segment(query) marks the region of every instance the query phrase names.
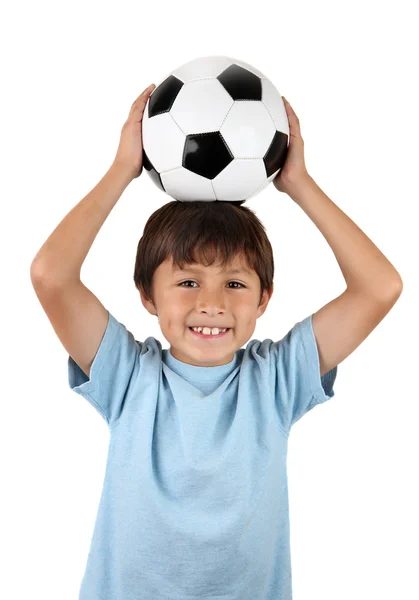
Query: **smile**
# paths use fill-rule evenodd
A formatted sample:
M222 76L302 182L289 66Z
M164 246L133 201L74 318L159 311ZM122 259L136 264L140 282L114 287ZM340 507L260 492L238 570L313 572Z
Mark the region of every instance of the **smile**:
M217 335L209 334L205 334L198 332L194 331L191 327L187 328L190 330L192 334L198 338L204 339L207 340L218 339L223 337L227 335L230 331L230 329L227 329L226 331L218 333Z

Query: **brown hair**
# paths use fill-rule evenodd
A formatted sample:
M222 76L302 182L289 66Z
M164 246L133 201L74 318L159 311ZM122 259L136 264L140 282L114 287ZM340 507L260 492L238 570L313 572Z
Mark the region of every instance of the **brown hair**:
M264 290L271 291L273 287L274 267L272 247L262 223L251 209L233 202L207 201L195 201L183 202L175 200L162 206L151 215L147 221L141 238L138 242L134 273L134 282L138 290L142 289L147 299L153 302L152 287L153 274L159 265L167 258L171 257L175 265L182 269L185 264L200 262L206 266L213 264L216 259L220 260L222 268L239 254L243 254L248 266L258 274L261 284L260 303Z

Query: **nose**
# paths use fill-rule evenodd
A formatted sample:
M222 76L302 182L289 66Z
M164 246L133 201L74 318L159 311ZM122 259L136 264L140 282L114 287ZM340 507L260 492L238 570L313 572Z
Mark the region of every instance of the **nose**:
M226 312L226 303L224 295L222 291L214 291L201 289L197 299L197 312L203 312L209 315L215 315L222 314Z

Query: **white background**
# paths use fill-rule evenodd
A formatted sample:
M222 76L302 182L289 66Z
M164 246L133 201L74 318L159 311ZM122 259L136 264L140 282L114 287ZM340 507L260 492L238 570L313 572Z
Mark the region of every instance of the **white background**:
M68 386L67 355L37 299L30 280L30 264L38 249L67 213L95 186L112 163L131 104L144 88L186 62L200 56L225 55L243 60L261 70L289 100L300 120L308 171L325 193L370 237L401 274L405 286L397 304L361 346L338 367L334 398L311 411L294 426L290 436L288 463L294 600L419 599L418 564L419 449L418 338L418 163L417 21L414 17L414 3L305 1L241 3L225 2L52 2L40 1L4 5L0 19L2 55L1 129L2 215L1 224L2 394L0 550L3 555L0 596L5 599L75 600L83 576L104 476L109 434L102 416ZM314 224L291 199L271 185L247 204L266 226L275 256L275 291L265 315L258 322L252 338L280 340L293 325L345 291L345 283L334 254ZM133 282L136 247L149 215L171 199L158 190L144 170L127 188L100 231L82 268L82 281L139 341L153 335L168 347L155 318L145 310Z

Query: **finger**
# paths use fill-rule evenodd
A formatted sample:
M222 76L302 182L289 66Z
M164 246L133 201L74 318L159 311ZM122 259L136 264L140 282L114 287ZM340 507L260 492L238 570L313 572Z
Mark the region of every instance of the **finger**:
M144 110L146 104L152 91L156 88L155 84L152 84L146 88L134 102L131 107L129 115L130 117L136 109L139 109Z
M284 104L286 108L287 114L289 118L290 126L292 126L299 131L300 123L298 118L295 112L290 104L284 96L283 95Z
M156 87L155 84L151 84L146 88L145 88L138 98L139 99L149 96L155 87Z
M287 110L293 114L295 114L294 109L293 111L292 107L288 101L285 97L282 97L284 101L284 104Z
M148 96L153 90L156 87L155 84L151 84L140 94L139 98L146 96Z
M140 101L149 96L155 87L156 87L155 84L152 84L146 88L145 89L136 99L133 103L132 106L133 107Z

